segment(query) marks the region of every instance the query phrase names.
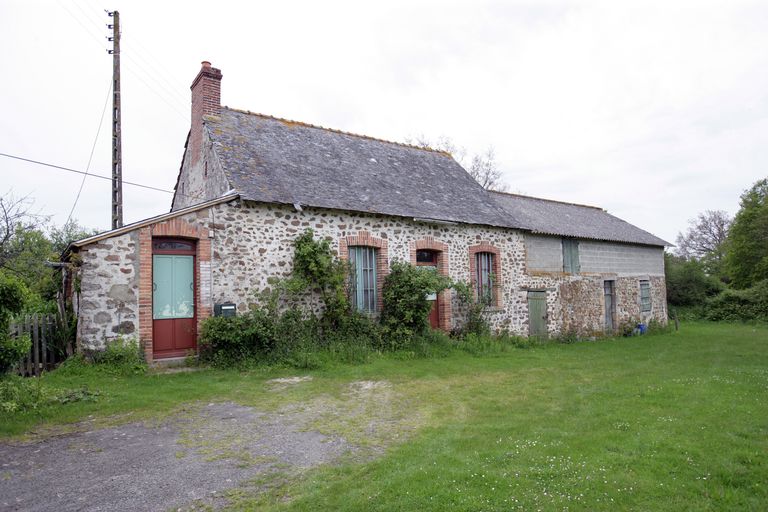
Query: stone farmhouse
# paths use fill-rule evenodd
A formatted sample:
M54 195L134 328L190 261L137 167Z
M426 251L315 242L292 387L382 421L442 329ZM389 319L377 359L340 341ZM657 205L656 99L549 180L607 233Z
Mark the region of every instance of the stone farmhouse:
M97 349L117 334L139 338L148 360L182 356L196 348L200 323L224 303L233 303L239 313L246 312L273 277L286 276L291 270L294 239L308 228L329 240L340 257L349 261L354 272L349 288L355 308L376 316L382 305L382 284L394 259L435 268L437 272L471 284L478 299L488 302L487 315L492 328L517 334L541 336L569 332L591 335L613 330L625 322L667 320L663 251L666 242L595 207L489 191L477 184L450 154L220 106L221 71L205 61L193 83L191 124L170 212L72 243L64 257L74 264L65 276L78 319L77 342L82 349ZM451 289L432 297L431 326L449 331L462 320L457 301Z

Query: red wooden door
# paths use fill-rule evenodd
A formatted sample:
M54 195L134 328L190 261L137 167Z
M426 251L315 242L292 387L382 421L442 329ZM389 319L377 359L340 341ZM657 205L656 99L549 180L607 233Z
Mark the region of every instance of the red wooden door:
M153 358L183 357L190 350L196 350L196 309L195 248L194 243L186 240L154 239L153 245Z
M435 273L437 271L439 252L430 250L418 250L416 256L417 256L416 261L417 266L429 267L434 269ZM440 326L440 302L441 300L439 294L433 293L426 298L433 303L432 304L428 318L431 329L438 329Z

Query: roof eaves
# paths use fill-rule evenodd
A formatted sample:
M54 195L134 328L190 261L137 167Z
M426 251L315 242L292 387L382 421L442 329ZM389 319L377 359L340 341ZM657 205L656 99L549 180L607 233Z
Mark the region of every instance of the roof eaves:
M239 193L231 193L224 196L178 210L142 220L126 225L122 227L107 231L79 240L70 242L63 254L70 252L72 248L79 248L111 237L118 236L137 229L153 224L191 213L219 204L233 201L239 197Z

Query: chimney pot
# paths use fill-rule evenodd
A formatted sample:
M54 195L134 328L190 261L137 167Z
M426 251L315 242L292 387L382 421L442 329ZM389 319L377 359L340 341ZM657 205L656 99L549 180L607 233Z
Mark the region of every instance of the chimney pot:
M207 61L202 61L201 64L203 68L210 68L211 66L211 62Z

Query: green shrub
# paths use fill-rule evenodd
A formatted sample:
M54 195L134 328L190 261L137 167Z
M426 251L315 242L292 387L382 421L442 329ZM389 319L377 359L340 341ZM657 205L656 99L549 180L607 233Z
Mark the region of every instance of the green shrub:
M512 335L506 332L503 332L496 336L487 334L481 335L470 333L466 334L458 344L458 348L463 351L473 355L485 355L508 352L513 349L520 348L524 349L534 347L538 341L534 338L528 338Z
M308 290L315 290L319 292L324 306L322 321L325 328L333 329L337 327L350 312L350 306L345 287L349 271L347 263L338 259L334 254L327 239L315 240L313 230L308 229L294 241L294 247L293 270L291 278L286 282L286 289L295 294L299 294Z
M670 306L689 306L703 305L708 298L716 295L723 290L724 286L717 278L706 274L703 263L696 260L689 260L679 257L665 254L666 285L667 291L667 299Z
M0 378L0 411L7 413L23 412L40 408L42 406L55 398L55 392L46 386L42 385L39 379L35 378L26 378L15 375L7 375Z
M427 319L433 303L426 299L427 295L440 292L451 286L451 282L447 277L437 274L433 269L416 267L408 263L394 261L389 274L385 279L383 286L383 308L381 316L381 321L384 331L384 342L387 349L399 349L409 342L415 336L423 335L428 329Z
M14 336L0 333L0 376L11 370L29 351L31 347L31 341L28 335Z
M256 309L246 314L233 317L212 317L205 320L202 325L200 341L200 357L202 361L211 363L217 366L231 366L256 358L261 354L270 353L275 343L275 335L276 329L275 322L267 311L262 309Z
M104 349L91 351L85 354L78 354L69 358L61 364L57 370L60 374L77 375L94 371L94 372L127 375L144 373L147 369L144 352L137 340L132 338L126 339L119 337L105 343Z
M14 276L10 276L0 271L0 376L8 372L29 351L30 341L27 336L11 337L9 333L9 325L12 315L18 314L23 309L26 288L22 282Z
M7 414L22 413L37 410L49 404L64 404L81 401L94 401L100 396L100 392L90 390L85 386L76 389L60 390L45 385L40 378L27 378L15 375L7 375L0 378L0 411Z
M753 320L768 321L768 280L762 280L752 287L742 290L725 290L718 295L708 300L704 309L705 319L716 321L749 321Z
M490 334L490 327L484 315L487 305L485 302L476 300L471 285L467 283L459 282L453 283L452 287L456 293L460 309L465 313L465 322L460 328L456 330L455 334L459 336L463 336L471 333L480 336L486 336Z

